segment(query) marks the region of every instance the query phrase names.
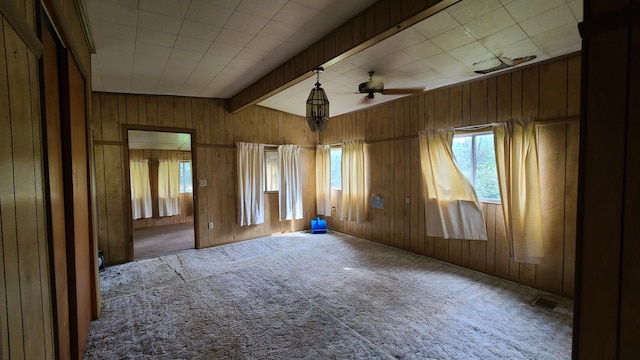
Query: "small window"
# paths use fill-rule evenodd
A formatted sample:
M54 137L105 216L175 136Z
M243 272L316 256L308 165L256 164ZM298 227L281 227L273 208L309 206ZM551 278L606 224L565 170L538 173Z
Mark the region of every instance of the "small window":
M278 151L265 151L264 157L265 175L265 187L264 185L265 192L275 192L279 191L278 176L279 166Z
M341 170L342 150L341 148L334 148L330 150L331 177L331 188L334 190L341 190L342 188Z
M180 161L179 166L179 193L193 193L192 180L191 161Z
M470 135L459 135L454 137L452 149L457 165L474 186L478 198L483 201L496 202L500 202L500 193L498 183L493 137L493 133L482 133Z

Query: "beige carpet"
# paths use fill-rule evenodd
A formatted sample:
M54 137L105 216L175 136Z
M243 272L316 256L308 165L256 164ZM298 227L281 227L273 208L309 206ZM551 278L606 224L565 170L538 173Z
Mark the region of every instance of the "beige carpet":
M170 254L187 249L193 249L195 246L194 227L194 223L184 223L186 224L167 225L136 229L133 231L134 253L134 257L137 259L147 258Z
M101 318L92 323L84 359L570 359L572 332L571 301L562 298L554 311L531 305L540 291L432 259L343 234L315 234L293 233L201 250L188 250L176 254L109 267L100 276L104 306Z

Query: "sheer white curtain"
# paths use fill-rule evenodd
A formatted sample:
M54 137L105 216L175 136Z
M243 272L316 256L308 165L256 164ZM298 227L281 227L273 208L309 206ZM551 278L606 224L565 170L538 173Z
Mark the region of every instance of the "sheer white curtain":
M424 186L426 229L428 236L446 238L476 240L487 240L486 226L480 205L472 185L455 163L452 150L453 128L449 128L419 132L421 164Z
M238 194L239 198L239 204L238 208L239 214L239 222L240 226L260 224L264 222L264 195L263 191L264 177L264 144L236 142L237 152Z
M331 216L331 173L330 150L330 145L317 145L316 150L316 192L317 214L320 215Z
M158 204L159 216L171 216L180 214L179 197L179 161L173 160L159 160L158 173Z
M354 221L360 223L364 222L366 218L366 209L365 205L366 201L365 180L364 140L356 140L354 141L346 141L343 143L342 156L342 188L341 211L341 219L345 221Z
M148 218L152 217L152 200L151 196L148 160L136 160L134 161L130 161L130 181L131 195L132 219Z
M280 221L304 218L303 217L302 187L301 180L300 170L301 165L300 160L300 146L296 145L278 145L279 169L279 203Z
M541 196L539 176L536 133L534 120L511 120L505 123L495 124L493 127L497 170L508 244L511 257L514 261L529 263L540 263L544 253L543 247L542 226Z

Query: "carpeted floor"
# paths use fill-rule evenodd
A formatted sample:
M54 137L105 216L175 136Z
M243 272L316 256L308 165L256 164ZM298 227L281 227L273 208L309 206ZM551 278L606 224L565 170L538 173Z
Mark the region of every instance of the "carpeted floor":
M84 359L499 359L570 359L572 327L572 302L562 298L554 311L531 305L540 291L432 259L343 234L318 234L292 233L201 250L189 250L163 257L141 260L107 268L100 276L104 306L101 318L92 323Z
M136 259L140 259L154 257L169 254L188 249L193 249L195 246L194 227L194 223L183 223L185 224L166 225L136 229L133 231L134 255Z

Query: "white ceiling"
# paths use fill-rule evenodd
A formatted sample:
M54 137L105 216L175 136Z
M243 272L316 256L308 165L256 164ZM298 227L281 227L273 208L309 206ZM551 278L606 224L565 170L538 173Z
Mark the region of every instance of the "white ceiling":
M191 151L191 135L187 133L178 133L164 132L150 131L128 130L128 141L129 149L162 150L170 150Z
M85 0L97 51L92 57L92 88L96 91L230 98L376 1L369 0ZM374 100L367 100L363 94L356 94L359 84L368 80L368 71L375 71L374 79L384 81L385 89L417 87L427 90L480 77L474 70L488 69L499 64L498 56L511 59L531 55L538 57L530 63L566 54L580 50L581 39L576 24L582 20L582 0L464 0L441 12L389 38L326 69L319 78L331 102L331 117L401 97L401 95L376 95ZM304 116L306 98L316 79L312 77L262 101L260 105Z

